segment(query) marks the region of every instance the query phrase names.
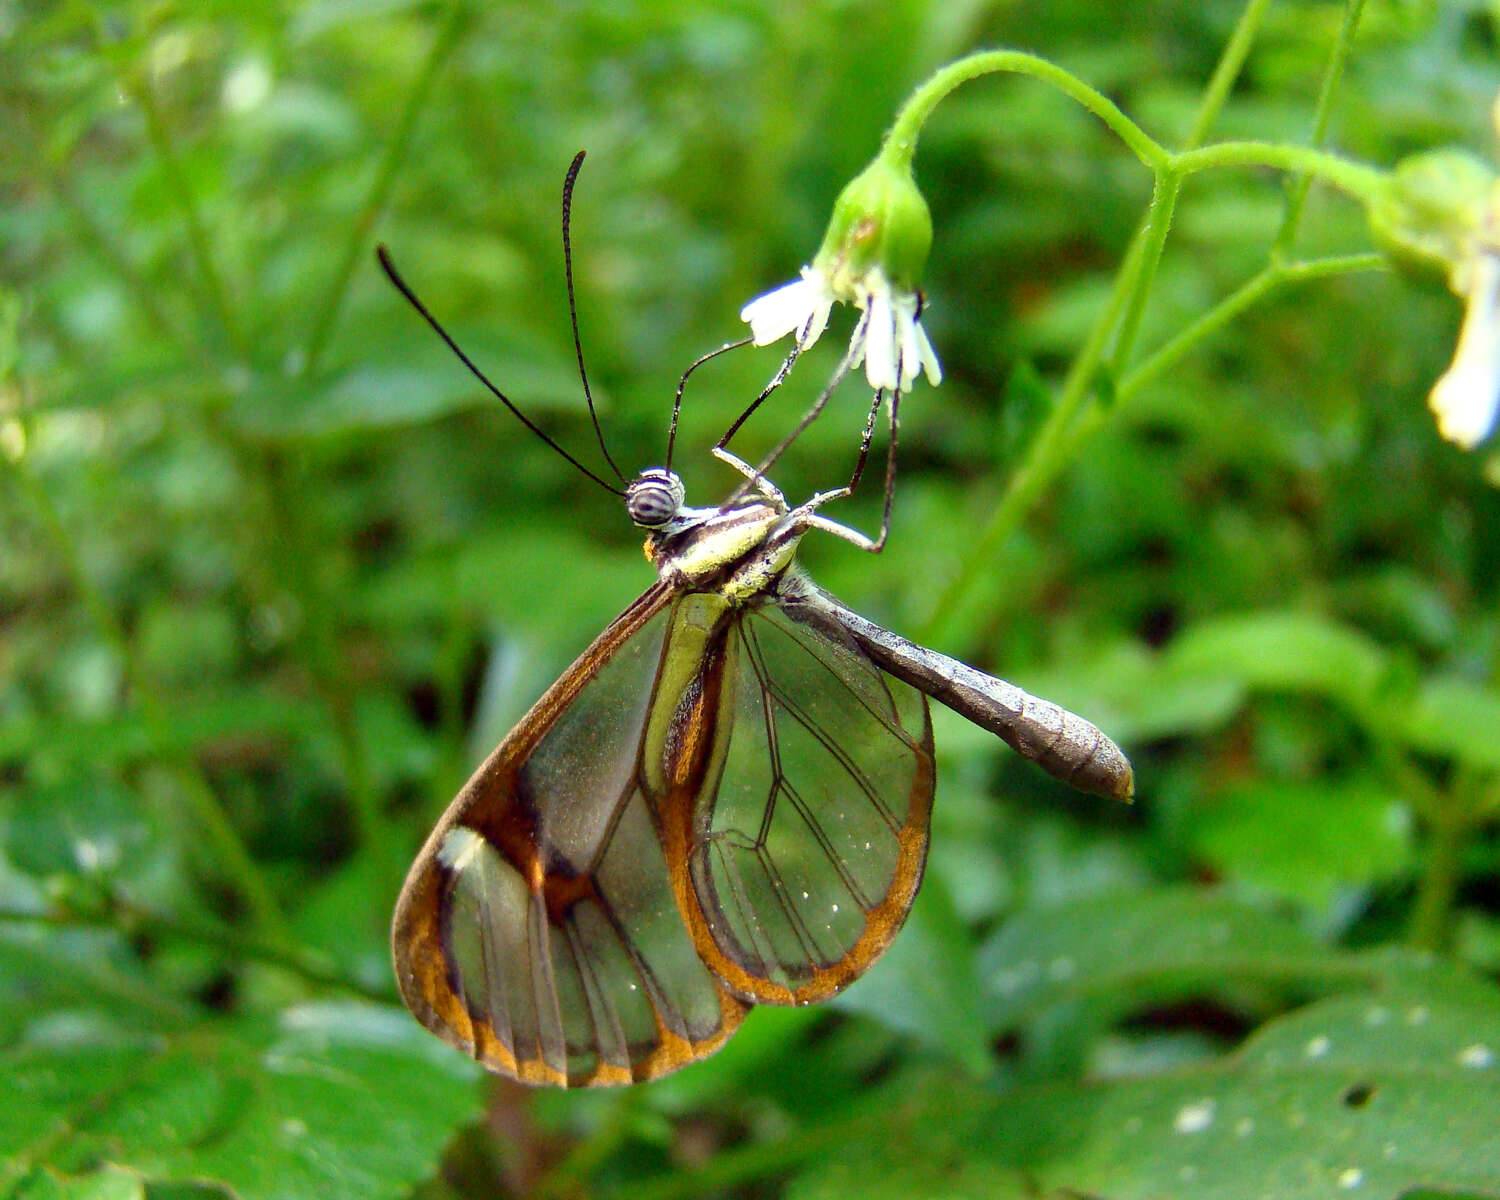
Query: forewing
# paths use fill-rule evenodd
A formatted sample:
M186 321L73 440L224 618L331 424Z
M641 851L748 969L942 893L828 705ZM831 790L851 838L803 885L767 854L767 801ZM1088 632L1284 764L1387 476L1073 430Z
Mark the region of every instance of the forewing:
M678 897L700 953L721 980L739 996L761 1003L804 1004L827 998L854 980L881 954L905 921L924 869L934 782L930 717L925 695L882 671L836 629L816 628L772 604L736 613L726 635L734 641L730 691L718 717L733 723L716 781L680 802L692 805L689 869L691 895Z
M498 1072L532 1083L567 1085L616 1084L658 1076L713 1052L736 1028L746 1010L705 967L679 915L666 862L639 779L640 744L659 666L670 593L658 584L627 609L557 682L472 777L430 837L402 889L393 924L393 947L400 988L411 1011L436 1034Z

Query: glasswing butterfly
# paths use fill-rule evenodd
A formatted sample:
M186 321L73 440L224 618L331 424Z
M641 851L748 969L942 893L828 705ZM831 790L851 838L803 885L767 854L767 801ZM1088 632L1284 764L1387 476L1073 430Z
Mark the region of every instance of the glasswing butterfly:
M721 444L714 453L744 473L747 483L720 508L686 508L683 484L669 468L644 470L622 493L659 577L572 664L478 768L429 835L402 888L393 919L393 956L402 999L425 1027L492 1070L533 1085L612 1085L656 1078L715 1052L756 1004L800 1005L828 999L860 976L888 946L907 917L923 874L935 786L929 696L993 732L1050 773L1083 790L1129 801L1133 788L1130 764L1109 737L1081 717L879 627L818 588L793 562L800 538L817 528L873 550L882 542L836 524L817 511L858 482L795 506ZM514 412L401 281L382 249L380 259L391 279L471 370ZM567 207L578 159L563 192L565 249ZM894 459L894 396L886 514Z

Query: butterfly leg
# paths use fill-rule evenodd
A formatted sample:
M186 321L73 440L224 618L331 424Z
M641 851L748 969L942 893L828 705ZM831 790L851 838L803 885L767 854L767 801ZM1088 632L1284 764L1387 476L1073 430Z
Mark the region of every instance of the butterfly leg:
M762 477L823 411L837 386L857 363L857 351L862 353L863 342L862 331L869 318L865 312L847 350L828 382L810 407L794 427L761 461L758 469ZM732 425L714 448L716 454L726 450L727 443L750 415L783 380L801 349L795 347L773 380ZM730 499L731 503L739 499L744 490L742 486ZM747 478L754 484L754 477L747 474Z
M789 508L782 493L763 475L762 470L751 466L721 444L714 447L711 452L713 456L731 467L744 476L751 486L778 511L786 512Z
M873 539L859 531L821 516L815 511L825 503L850 496L860 481L867 461L875 421L884 397L884 392L877 392L867 421L854 471L848 484L841 488L817 494L789 515L796 517L803 528L816 528L838 537L870 553L878 553L883 549L889 533L895 486L895 469L899 422L898 415L901 392L897 389L892 392L888 406L889 420L889 439L887 455L883 512L879 533Z

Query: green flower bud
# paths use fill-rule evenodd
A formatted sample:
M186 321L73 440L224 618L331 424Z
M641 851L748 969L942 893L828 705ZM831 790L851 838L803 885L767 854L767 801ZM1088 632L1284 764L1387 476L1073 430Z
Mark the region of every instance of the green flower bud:
M812 266L830 280L836 297L849 303L868 290L867 280L873 270L881 272L892 287L903 292L917 292L932 240L932 224L928 207L911 174L909 164L898 163L881 154L845 187L837 199L825 237Z

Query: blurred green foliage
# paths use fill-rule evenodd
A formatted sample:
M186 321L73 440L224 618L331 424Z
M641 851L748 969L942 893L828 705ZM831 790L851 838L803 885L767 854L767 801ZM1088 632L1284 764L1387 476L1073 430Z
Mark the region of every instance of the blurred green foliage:
M893 1195L1393 1195L1418 1185L1500 1196L1500 841L1500 462L1442 444L1423 401L1451 351L1460 305L1440 287L1377 271L1282 287L1119 405L966 591L953 587L1100 308L1150 197L1150 177L1092 117L1032 80L983 80L954 95L927 127L916 167L936 224L926 318L948 378L907 398L895 528L879 559L813 540L802 555L819 581L862 611L1090 715L1131 750L1140 791L1129 812L1068 794L959 719L936 713L940 774L929 878L907 930L867 978L821 1010L757 1011L721 1055L659 1083L608 1094L539 1094L487 1080L409 1021L393 998L384 933L401 871L468 769L651 574L618 505L515 425L404 306L372 261L376 238L497 383L581 457L593 452L574 370L558 243L558 188L573 152L590 150L573 208L579 321L610 448L626 471L660 461L673 385L692 358L738 335L737 309L807 260L840 185L869 159L903 95L935 66L976 46L1025 45L1089 81L1169 147L1184 139L1241 5L1040 3L439 5L402 2L24 4L0 5L0 1196ZM1491 156L1497 17L1483 3L1371 0L1331 106L1328 146L1378 167L1450 142ZM1140 327L1136 363L1264 267L1287 208L1284 180L1242 168L1191 177ZM1271 3L1210 137L1306 143L1344 5ZM699 504L733 483L704 453L777 365L771 348L716 359L689 384L677 464ZM842 480L866 404L851 385L777 469L789 497ZM1303 259L1370 248L1360 207L1314 186L1288 252ZM837 360L836 336L817 347L736 444L748 455L772 444ZM873 530L880 498L870 487L837 515Z

